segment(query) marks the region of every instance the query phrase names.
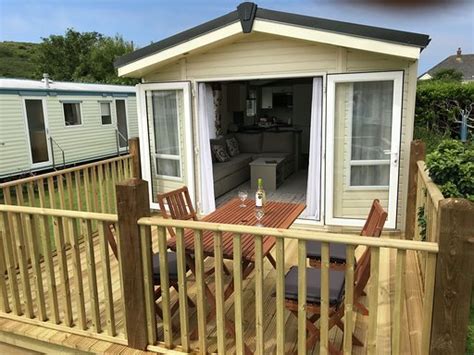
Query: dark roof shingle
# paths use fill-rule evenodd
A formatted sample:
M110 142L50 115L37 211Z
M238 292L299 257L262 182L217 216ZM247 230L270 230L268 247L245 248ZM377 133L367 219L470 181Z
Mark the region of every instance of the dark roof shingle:
M441 69L454 69L462 73L464 81L474 81L474 54L463 54L461 55L452 55L448 57L427 71L431 76Z
M254 3L243 3L238 6L256 7L255 18L278 22L326 31L351 35L396 43L412 45L423 49L429 44L430 40L428 35L357 24L302 15L259 8ZM241 17L243 13L236 10L227 14L157 42L120 57L116 59L115 66L120 67L132 62L200 36L204 34L238 21L244 21Z

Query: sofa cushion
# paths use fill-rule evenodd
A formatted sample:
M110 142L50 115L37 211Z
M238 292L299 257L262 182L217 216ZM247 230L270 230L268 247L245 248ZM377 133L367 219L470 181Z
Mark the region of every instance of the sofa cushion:
M249 164L253 159L252 154L246 153L242 153L235 157L232 157L229 161L220 163L213 163L213 174L214 182L219 180L227 176L232 174L241 169L249 169Z
M260 153L262 150L262 133L238 133L235 135L239 143L239 149L241 153Z
M263 153L255 154L254 157L255 159L260 158L285 158L288 160L294 160L294 155L291 153L282 153L275 152L271 153Z
M294 132L264 132L263 135L262 152L266 153L271 152L288 153L292 153L294 150Z
M235 137L231 137L231 138L226 139L226 143L227 149L228 152L231 157L234 157L240 154L238 141L237 140Z
M219 145L213 145L211 146L212 152L213 152L217 162L226 162L230 160L231 159L225 148L225 146Z

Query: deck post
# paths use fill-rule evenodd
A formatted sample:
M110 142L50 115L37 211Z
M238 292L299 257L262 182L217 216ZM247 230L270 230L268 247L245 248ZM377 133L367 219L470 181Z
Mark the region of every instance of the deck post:
M140 154L139 138L134 136L134 138L130 138L128 141L129 149L129 154L131 154L133 158L132 159L133 163L132 164L133 167L132 172L134 178L141 178L141 173Z
M454 198L440 200L438 225L439 237L439 251L436 264L436 273L433 303L433 310L430 347L430 354L465 354L473 278L474 260L474 204L466 199Z
M147 346L147 326L145 304L145 294L144 281L141 256L140 229L137 223L138 219L150 216L148 188L148 184L144 180L133 178L121 182L116 185L118 224L119 227L118 242L119 257L121 277L123 281L123 288L125 319L128 342L128 346L137 349L144 350Z
M426 155L425 143L420 140L415 140L411 142L410 151L409 169L408 178L407 202L406 213L405 238L412 240L414 236L415 227L416 223L416 205L417 183L418 166L417 163L420 160L424 160Z

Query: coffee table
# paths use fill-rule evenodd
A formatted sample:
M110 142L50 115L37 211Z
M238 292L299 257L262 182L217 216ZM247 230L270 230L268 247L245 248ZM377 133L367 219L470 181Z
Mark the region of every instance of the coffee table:
M257 182L258 178L262 178L264 185L264 189L268 191L272 191L276 190L279 185L283 182L284 178L284 162L285 158L277 157L261 157L249 163L251 171L251 186L252 190L257 190Z

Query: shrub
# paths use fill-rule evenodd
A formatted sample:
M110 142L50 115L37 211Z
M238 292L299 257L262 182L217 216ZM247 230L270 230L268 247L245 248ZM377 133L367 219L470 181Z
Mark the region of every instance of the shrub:
M415 123L415 128L424 128L430 132L455 138L459 138L460 124L455 121L460 119L460 110L466 108L470 104L474 102L474 83L461 83L450 81L449 82L428 80L426 81L420 81L418 85L416 98ZM469 136L474 138L474 129L469 128ZM470 116L474 115L473 111Z
M464 144L459 141L450 139L446 139L433 151L426 156L426 163L431 179L439 186L441 191L445 197L464 197L474 202L474 147L468 144Z

